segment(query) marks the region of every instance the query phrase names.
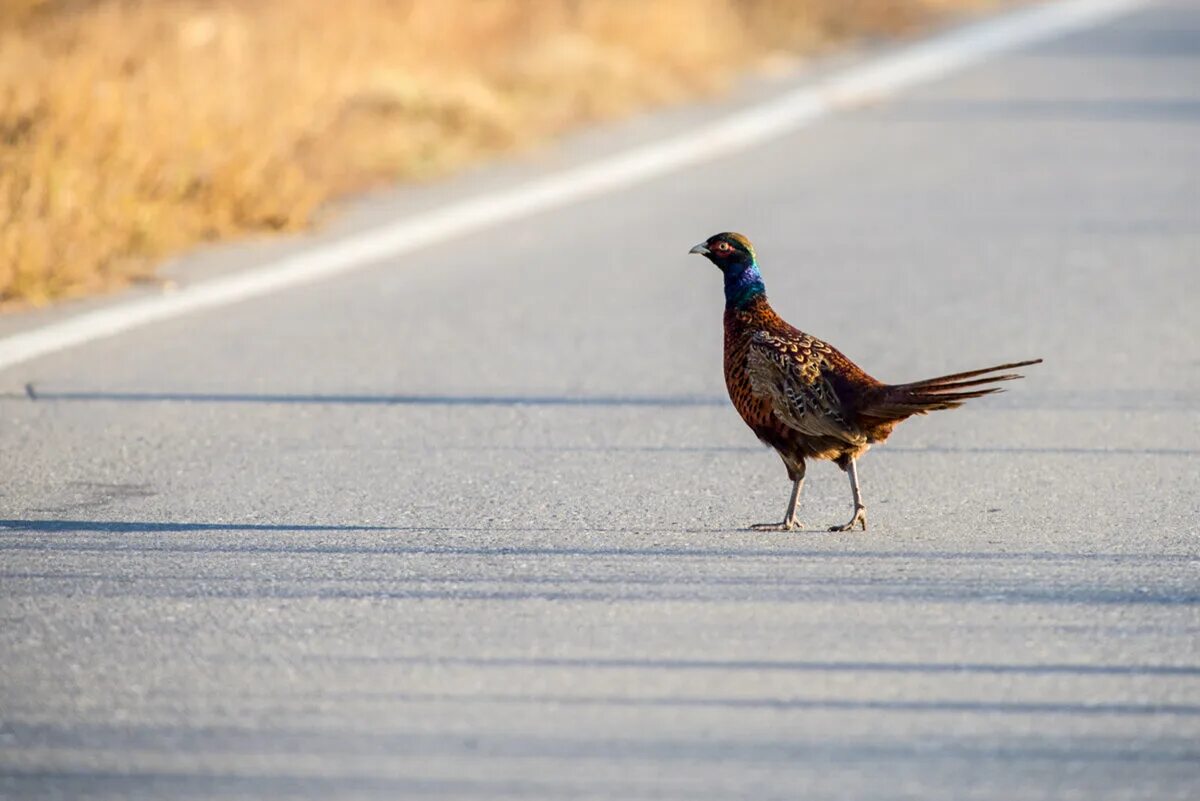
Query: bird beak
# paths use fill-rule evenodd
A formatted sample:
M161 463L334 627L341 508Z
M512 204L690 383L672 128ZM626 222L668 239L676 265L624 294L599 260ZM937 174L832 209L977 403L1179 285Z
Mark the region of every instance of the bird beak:
M697 254L706 256L710 254L710 250L707 248L706 243L702 243L696 245L689 250L689 254Z

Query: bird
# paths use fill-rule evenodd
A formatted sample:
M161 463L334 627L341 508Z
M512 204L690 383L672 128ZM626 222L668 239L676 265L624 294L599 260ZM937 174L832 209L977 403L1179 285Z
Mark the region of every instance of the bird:
M754 247L744 235L724 231L691 248L689 253L703 255L723 273L725 300L724 323L724 373L729 396L737 411L756 436L780 455L793 486L782 522L751 525L756 531L791 531L802 527L796 516L808 460L831 460L849 475L854 511L848 523L829 527L830 531L852 531L858 524L866 532L867 518L855 462L874 444L884 442L899 423L914 415L961 406L966 401L1003 390L991 385L1024 377L1018 374L1001 372L1043 362L1041 358L1018 361L901 384L886 384L872 377L833 346L788 324L770 306Z

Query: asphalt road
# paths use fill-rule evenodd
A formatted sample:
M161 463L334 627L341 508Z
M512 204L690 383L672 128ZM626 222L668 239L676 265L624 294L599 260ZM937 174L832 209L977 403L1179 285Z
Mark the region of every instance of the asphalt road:
M1192 799L1200 792L1200 6L1175 3L1007 56L887 103L856 109L752 152L465 238L333 281L153 326L34 361L0 374L0 789L3 798L433 798ZM776 308L886 380L910 380L1027 356L1047 359L1007 394L910 422L860 462L872 530L839 536L818 531L850 514L845 477L826 463L810 469L801 515L812 531L762 535L742 527L781 514L789 486L778 458L757 445L722 395L720 276L687 248L725 228L754 239ZM378 201L419 205L443 186Z

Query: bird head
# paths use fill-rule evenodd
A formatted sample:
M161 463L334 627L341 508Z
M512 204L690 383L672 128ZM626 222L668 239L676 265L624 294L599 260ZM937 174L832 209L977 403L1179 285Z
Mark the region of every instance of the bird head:
M765 288L756 260L754 248L745 236L729 231L712 236L704 242L693 247L689 252L703 255L722 271L727 308L744 309L765 295Z
M756 260L754 248L746 237L737 233L725 232L714 235L704 242L693 247L688 253L703 255L725 273L734 267L734 272L739 272L755 264Z

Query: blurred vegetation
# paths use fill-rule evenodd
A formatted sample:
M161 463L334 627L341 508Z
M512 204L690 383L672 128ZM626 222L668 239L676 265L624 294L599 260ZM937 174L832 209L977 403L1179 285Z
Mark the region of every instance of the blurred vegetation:
M782 54L808 53L850 36L902 33L952 8L979 6L984 0L325 0L0 0L0 306L31 304L101 290L151 275L154 261L194 243L247 233L302 229L329 198L384 182L431 177L483 156L545 139L573 126L716 90L739 71L780 60Z

